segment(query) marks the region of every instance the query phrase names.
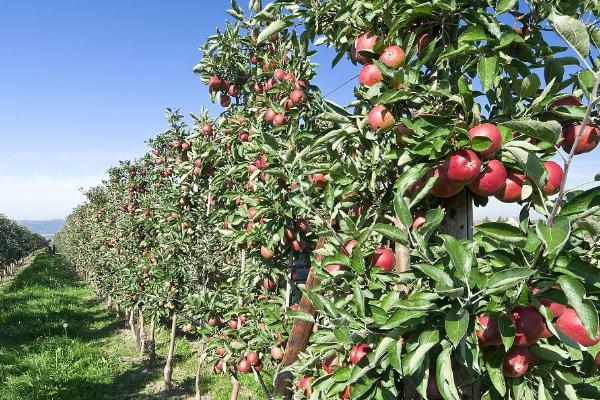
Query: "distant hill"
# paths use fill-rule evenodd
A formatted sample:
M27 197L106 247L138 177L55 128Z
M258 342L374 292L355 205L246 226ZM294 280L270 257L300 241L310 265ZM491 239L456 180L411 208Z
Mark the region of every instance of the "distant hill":
M54 235L57 231L61 229L65 222L65 219L55 219L51 220L26 220L16 221L20 224L27 227L32 231L40 234L46 237L50 237Z

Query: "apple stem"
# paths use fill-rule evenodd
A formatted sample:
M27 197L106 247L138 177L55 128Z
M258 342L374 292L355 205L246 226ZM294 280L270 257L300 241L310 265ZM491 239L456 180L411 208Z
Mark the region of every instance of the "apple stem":
M600 72L594 72L594 77L595 77L592 91L589 102L587 106L585 115L578 131L571 149L564 162L564 171L560 186L559 192L554 204L553 208L547 220L547 226L551 227L553 224L556 217L566 191L566 183L572 159L573 159L577 147L582 135L590 120L590 116L597 100L598 89L600 84Z

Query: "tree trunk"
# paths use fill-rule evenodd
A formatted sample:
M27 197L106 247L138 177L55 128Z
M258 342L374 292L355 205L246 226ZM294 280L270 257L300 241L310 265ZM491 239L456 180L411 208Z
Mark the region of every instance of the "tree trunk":
M237 400L239 392L240 387L240 383L236 376L232 376L231 378L232 382L232 390L230 400Z
M149 337L147 341L148 362L150 366L154 366L156 362L155 339L155 315L152 315L149 330Z
M139 334L140 338L140 344L139 348L140 350L140 354L142 357L145 353L146 339L145 327L144 322L144 317L143 312L141 307L140 306L138 313Z
M294 323L291 332L289 336L281 366L283 369L295 362L298 358L299 353L305 349L313 329L313 323L303 320L297 319ZM288 398L292 396L291 388L293 377L290 371L282 371L277 375L274 390L274 394ZM299 306L299 310L309 313L315 317L316 311L308 297L303 293ZM316 270L311 267L306 281L305 288L308 289L320 283L316 276ZM316 247L318 249L322 248L325 243L325 237L321 237ZM324 257L320 254L317 254L314 260L319 261Z
M131 332L136 345L137 346L139 347L140 338L139 337L139 333L136 327L134 313L135 311L133 307L130 309L129 318L129 323Z
M198 364L196 369L195 380L195 400L201 400L201 392L200 388L201 384L201 375L202 359L200 356L198 359Z
M110 309L112 308L112 295L110 294L108 295L107 304L107 308Z
M173 370L172 366L173 362L173 355L175 347L176 333L177 328L176 319L176 313L174 313L172 319L171 332L169 345L166 363L164 370L164 391L167 392L171 391L172 387L172 374Z

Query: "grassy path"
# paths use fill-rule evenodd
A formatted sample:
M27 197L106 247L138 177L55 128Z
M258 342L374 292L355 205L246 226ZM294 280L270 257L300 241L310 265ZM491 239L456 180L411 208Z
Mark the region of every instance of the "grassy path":
M150 370L142 362L126 361L137 354L122 321L118 321L95 297L91 288L78 280L58 255L40 254L11 281L0 288L0 400L45 400L162 399L160 392L162 372L160 362L156 368ZM195 364L188 341L178 340L176 351L174 378L174 392L169 399L193 399L193 379ZM203 399L210 400L229 399L230 380L211 374L208 370L202 375ZM264 397L250 376L244 376L240 399L259 399ZM157 336L157 354L165 354L167 335L163 330Z

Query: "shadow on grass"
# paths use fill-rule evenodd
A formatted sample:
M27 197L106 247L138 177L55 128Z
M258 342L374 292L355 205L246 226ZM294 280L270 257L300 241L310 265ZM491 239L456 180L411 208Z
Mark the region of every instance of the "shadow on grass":
M161 370L153 370L142 364L128 364L121 361L118 355L103 354L103 342L114 340L123 324L107 312L99 301L91 299L93 293L89 287L78 280L72 269L66 266L58 255L42 254L34 259L31 265L22 270L0 293L0 400L99 399L126 399L147 398L138 394L150 383L161 376Z

